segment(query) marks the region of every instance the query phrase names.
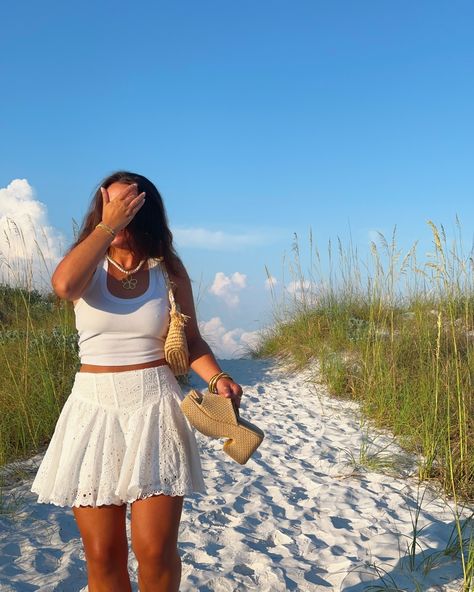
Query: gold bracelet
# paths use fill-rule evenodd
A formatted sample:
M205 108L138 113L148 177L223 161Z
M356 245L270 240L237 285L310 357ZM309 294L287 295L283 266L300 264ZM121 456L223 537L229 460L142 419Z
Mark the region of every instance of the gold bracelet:
M96 228L101 228L110 234L114 237L116 236L116 232L109 226L106 224L102 222L101 222L96 225Z
M217 381L221 378L227 378L233 381L232 377L228 374L225 372L220 372L212 377L209 381L208 386L208 390L209 392L214 394L218 394L217 387Z
M208 388L209 392L213 393L217 393L216 384L218 379L222 377L225 373L221 372L219 372L211 377L208 384Z

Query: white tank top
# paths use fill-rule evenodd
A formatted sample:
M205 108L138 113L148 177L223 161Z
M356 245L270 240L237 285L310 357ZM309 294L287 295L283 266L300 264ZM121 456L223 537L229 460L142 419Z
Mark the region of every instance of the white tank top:
M145 293L136 297L123 298L113 295L107 288L108 259L104 256L96 269L88 286L74 307L78 334L79 356L81 363L100 365L130 365L164 358L164 345L169 323L169 300L166 283L160 261L154 258L148 259L149 275L149 284Z

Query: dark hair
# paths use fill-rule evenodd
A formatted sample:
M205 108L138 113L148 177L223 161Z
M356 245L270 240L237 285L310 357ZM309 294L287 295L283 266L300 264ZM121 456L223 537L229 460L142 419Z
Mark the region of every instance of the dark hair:
M163 257L168 268L173 274L179 274L179 267L182 263L173 245L173 235L169 228L167 217L162 198L158 190L150 180L139 174L121 170L106 177L97 187L81 226L78 237L68 251L69 252L87 237L102 219L103 198L100 190L101 186L105 188L116 182L127 184L137 183L137 194L146 191L145 201L126 228L129 233L133 236L134 252L138 254L141 259L146 257Z

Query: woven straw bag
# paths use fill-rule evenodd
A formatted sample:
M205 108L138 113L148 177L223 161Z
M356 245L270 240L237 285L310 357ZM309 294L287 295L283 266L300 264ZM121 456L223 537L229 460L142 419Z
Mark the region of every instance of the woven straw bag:
M205 435L214 438L227 438L223 446L223 451L240 464L245 464L261 443L264 438L264 432L255 425L240 417L239 410L232 399L208 392L203 393L193 388L181 402L181 408L191 424L199 431Z
M175 376L187 374L189 367L189 352L185 332L185 325L190 316L181 313L179 305L175 301L172 288L163 258L159 258L167 285L170 305L170 314L169 327L164 346L164 356Z

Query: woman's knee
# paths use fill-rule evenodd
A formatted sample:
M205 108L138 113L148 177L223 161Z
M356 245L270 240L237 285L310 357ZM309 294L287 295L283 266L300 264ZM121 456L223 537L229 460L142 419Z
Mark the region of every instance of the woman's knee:
M95 564L107 566L128 557L128 546L125 522L125 507L119 506L104 506L100 508L74 508L74 512L82 540L87 560Z
M180 556L176 544L166 544L166 542L159 542L155 541L151 544L143 545L136 544L133 547L133 551L139 564L143 565L147 565L164 568L174 566L180 562Z
M95 541L84 547L87 562L94 570L106 573L112 573L116 571L128 563L128 548L123 544L114 543L114 544Z
M178 544L178 531L183 502L183 497L159 495L136 501L132 504L131 513L131 545L138 563L145 567L149 565L151 569L158 567L165 568L169 567L176 569L179 563Z

